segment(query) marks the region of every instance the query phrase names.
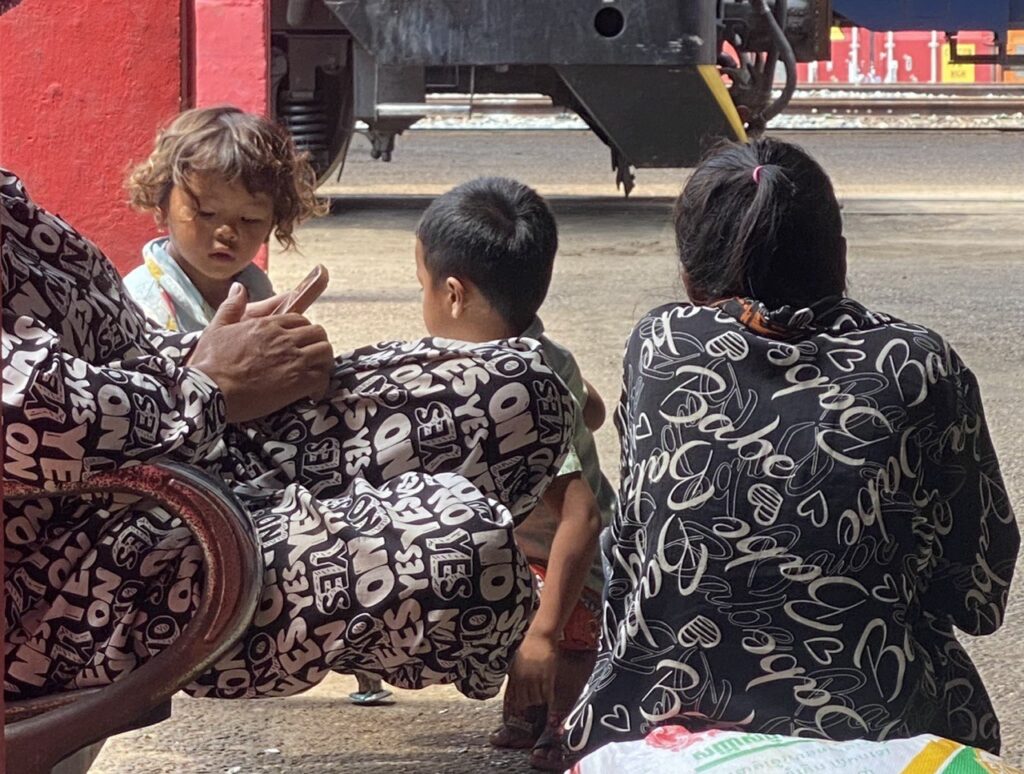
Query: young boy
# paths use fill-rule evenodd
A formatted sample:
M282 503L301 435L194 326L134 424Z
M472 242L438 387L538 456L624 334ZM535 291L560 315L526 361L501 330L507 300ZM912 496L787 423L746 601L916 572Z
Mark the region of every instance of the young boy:
M600 528L610 520L615 494L601 473L592 432L603 422L604 408L598 395L583 378L572 354L546 337L537 313L548 291L557 245L557 229L553 215L542 198L526 185L504 178L480 178L459 186L433 201L418 224L416 250L417 276L423 291L423 319L431 336L475 342L521 337L539 340L548 365L558 374L579 403L581 414L568 458L540 504L516 530L517 539L542 587L540 605L510 671L501 726L491 737L492 745L532 749L531 764L540 769L565 770L560 727L589 677L595 663L603 573L596 549Z

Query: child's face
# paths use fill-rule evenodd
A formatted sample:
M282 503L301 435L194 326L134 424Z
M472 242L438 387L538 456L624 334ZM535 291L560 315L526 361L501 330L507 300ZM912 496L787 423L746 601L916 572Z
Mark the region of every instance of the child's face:
M169 231L171 254L191 277L196 274L209 279L230 280L253 260L262 244L266 242L273 226L273 203L269 194L251 194L240 181L226 182L211 175L195 174L188 180L196 199L177 185L172 189L167 206L160 211L160 221Z

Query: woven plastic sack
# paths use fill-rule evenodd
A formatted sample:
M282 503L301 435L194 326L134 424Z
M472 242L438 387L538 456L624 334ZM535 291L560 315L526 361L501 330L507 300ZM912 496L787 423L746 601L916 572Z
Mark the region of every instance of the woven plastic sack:
M692 733L677 725L656 728L644 740L608 744L584 758L571 769L572 774L806 774L826 771L830 774L1024 774L1024 770L1012 766L989 753L932 735L925 735L882 742L857 741L837 742L773 735L720 731Z

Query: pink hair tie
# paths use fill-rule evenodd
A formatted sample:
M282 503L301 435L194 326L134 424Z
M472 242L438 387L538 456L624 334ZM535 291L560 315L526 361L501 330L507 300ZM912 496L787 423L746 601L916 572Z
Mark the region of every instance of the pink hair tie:
M760 175L762 168L763 170L763 165L759 165L754 168L752 175L755 184L759 184L760 180Z

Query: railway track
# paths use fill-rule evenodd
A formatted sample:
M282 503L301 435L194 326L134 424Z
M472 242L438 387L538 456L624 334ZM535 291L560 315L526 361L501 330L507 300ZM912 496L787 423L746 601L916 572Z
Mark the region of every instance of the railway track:
M901 84L899 88L864 87L860 89L826 90L799 90L787 109L792 114L828 113L844 115L907 115L918 114L941 115L980 115L1024 113L1024 89L997 87L980 88L910 89Z
M905 116L909 115L964 116L1024 114L1024 88L996 84L959 85L873 84L861 86L828 89L812 88L798 89L786 112L795 115ZM542 116L560 116L572 111L554 105L545 95L474 95L434 94L426 97L433 115L457 116L476 113Z

